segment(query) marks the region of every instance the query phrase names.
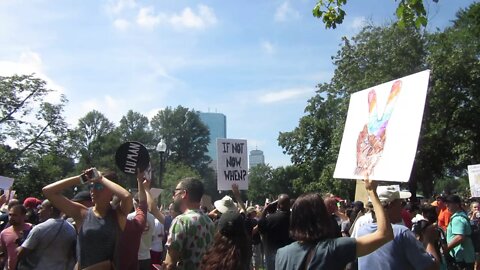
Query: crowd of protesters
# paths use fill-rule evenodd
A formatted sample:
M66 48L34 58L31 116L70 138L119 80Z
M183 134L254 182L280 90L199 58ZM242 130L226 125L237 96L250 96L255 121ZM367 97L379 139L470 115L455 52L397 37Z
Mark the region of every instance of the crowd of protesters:
M58 181L43 187L44 201L29 196L23 202L0 195L0 250L1 254L0 269L86 269L90 270L117 269L255 270L292 269L402 270L411 269L480 269L479 203L474 201L469 205L457 195L439 196L432 202L413 203L408 201L411 194L400 190L394 186L377 186L376 181L364 180L369 199L366 204L360 201L350 203L332 194L306 193L293 200L286 194L280 194L276 201L260 206L244 205L237 185L232 185L233 198L227 195L210 206L202 200L204 189L202 181L195 178L180 179L172 195L172 202L166 212L159 209L150 191L150 183L142 172L137 173L137 194L132 194L117 183L117 175L110 171L98 171L91 167L79 175ZM75 186L85 188L70 199L62 194Z

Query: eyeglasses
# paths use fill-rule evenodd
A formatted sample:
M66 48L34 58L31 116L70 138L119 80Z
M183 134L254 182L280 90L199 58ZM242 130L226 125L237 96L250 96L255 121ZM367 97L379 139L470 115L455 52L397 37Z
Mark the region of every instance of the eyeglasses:
M89 190L95 189L96 190L100 191L104 189L104 185L100 183L90 183L88 186Z

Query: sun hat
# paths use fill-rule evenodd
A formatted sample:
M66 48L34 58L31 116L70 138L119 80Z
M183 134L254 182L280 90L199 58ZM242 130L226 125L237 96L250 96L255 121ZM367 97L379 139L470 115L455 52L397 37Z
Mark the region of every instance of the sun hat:
M217 210L223 214L229 211L238 212L237 206L236 205L233 200L230 196L225 196L220 200L218 200L214 202L214 205Z
M250 206L246 209L246 213L249 214L255 212L256 212L256 208L254 206Z

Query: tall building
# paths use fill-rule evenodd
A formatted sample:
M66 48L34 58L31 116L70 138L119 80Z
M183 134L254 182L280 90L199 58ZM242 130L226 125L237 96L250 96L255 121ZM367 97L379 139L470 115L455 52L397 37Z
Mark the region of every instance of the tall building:
M263 151L257 149L255 150L250 151L249 160L249 169L250 169L260 164L265 164L265 160L264 156Z
M216 139L219 138L227 138L226 129L226 116L221 113L213 113L209 112L205 113L203 112L199 112L199 116L201 121L209 128L210 134L210 142L208 146L208 154L214 162L217 158ZM216 162L213 163L216 165Z

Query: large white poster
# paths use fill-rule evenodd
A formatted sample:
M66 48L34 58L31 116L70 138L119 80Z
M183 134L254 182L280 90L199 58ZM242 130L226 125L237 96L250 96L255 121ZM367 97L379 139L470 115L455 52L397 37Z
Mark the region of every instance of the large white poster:
M469 183L472 197L480 197L480 164L476 164L478 165L471 165L467 166L468 170Z
M334 178L351 179L362 179L367 175L374 180L405 182L409 180L410 175L415 156L422 119L430 71L428 70L385 83L354 93L351 97L345 126L340 150L334 174Z
M217 186L218 190L231 190L233 183L237 184L240 190L248 190L248 159L247 142L246 140L232 139L219 139L217 141Z

